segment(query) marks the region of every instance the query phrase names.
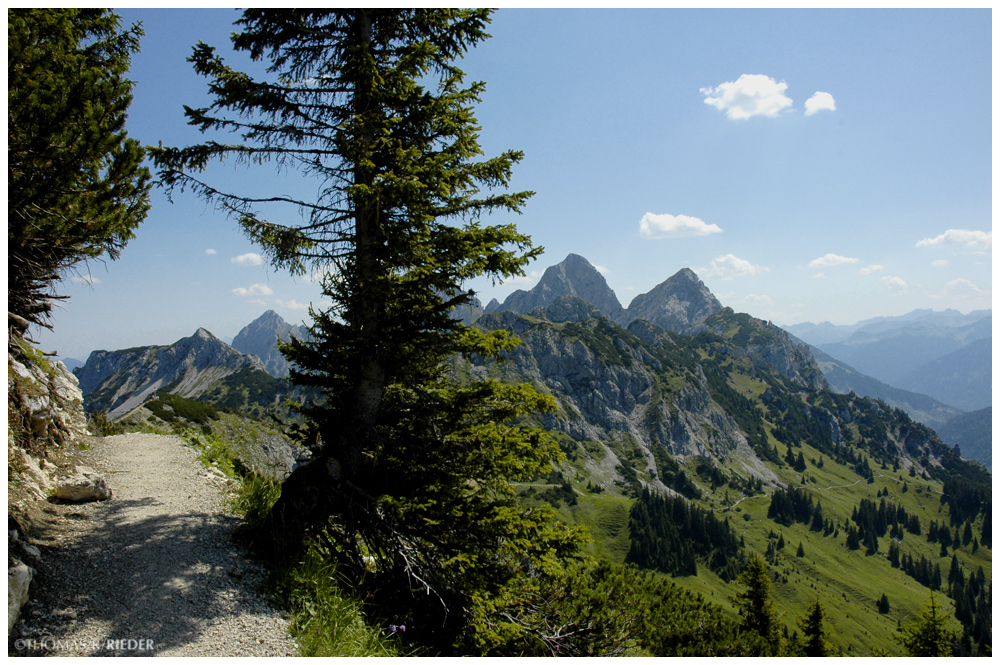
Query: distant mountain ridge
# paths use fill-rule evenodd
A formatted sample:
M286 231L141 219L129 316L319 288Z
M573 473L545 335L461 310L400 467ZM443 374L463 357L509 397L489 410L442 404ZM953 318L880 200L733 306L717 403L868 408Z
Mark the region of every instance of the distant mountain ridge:
M928 309L918 309L899 316L886 316L876 317L845 325L833 324L827 321L818 324L809 322L781 326L795 336L814 346L845 341L858 331L875 334L908 326L915 323L945 327L964 327L985 319L990 319L992 315L991 310L976 310L966 314L950 309L935 311Z
M916 421L935 428L961 413L959 409L939 401L928 395L897 388L866 375L839 361L813 346L811 350L831 388L835 392L844 394L854 392L859 395L876 398L905 411Z
M234 338L231 346L244 354L258 356L264 368L272 377L283 378L289 376L291 366L279 350L277 344L278 340L287 341L291 338L304 339L308 338L308 329L303 325L291 325L273 310L269 310L240 330Z
M265 371L261 362L257 357L246 355L225 343L203 328L199 328L194 334L171 345L138 347L115 351L96 350L92 352L83 366L75 370L84 398L86 411L107 410L111 419L122 415L139 405L148 397L161 390L174 393L183 397L197 397L211 388L214 383L242 370Z
M953 352L930 361L901 377L895 382L902 388L927 394L945 403L967 411L973 411L992 406L992 342L991 338L976 340Z

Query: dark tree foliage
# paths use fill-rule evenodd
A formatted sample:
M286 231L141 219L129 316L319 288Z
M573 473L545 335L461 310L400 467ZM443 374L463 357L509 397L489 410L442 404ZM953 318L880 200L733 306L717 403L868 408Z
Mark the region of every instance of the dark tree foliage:
M55 283L82 262L104 256L115 260L149 210L150 175L142 165L145 150L125 132L126 114L132 100L133 82L125 78L143 30L137 24L123 31L119 16L101 9L8 9L8 295L9 345L14 336L24 336L30 323L50 327L48 320L54 301L65 298L54 292Z
M815 510L812 499L808 492L800 488L793 488L789 489L779 488L773 493L767 514L768 518L789 527L793 522L799 522L805 524L810 524L813 518Z
M880 614L888 614L891 610L890 602L884 592L879 599L876 604L878 610Z
M745 588L737 593L734 600L740 619L740 627L743 632L754 635L762 639L767 646L767 651L756 655L775 656L780 652L780 641L777 615L771 595L771 580L764 560L756 554L752 554L737 581Z
M617 656L634 654L637 648L655 656L752 656L764 653L768 645L758 638L741 633L735 621L725 615L717 605L707 603L702 597L682 589L660 574L605 562L587 561L569 566L557 575L542 572L532 577L519 577L507 596L497 599L495 607L478 609L483 613L467 636L470 644L463 650L488 656Z
M656 463L658 476L663 484L689 499L696 499L701 497L701 492L696 485L692 482L673 456L667 450L665 446L654 445L651 450ZM633 485L640 485L633 469L631 478L625 480L631 480Z
M804 657L825 657L830 655L830 648L826 640L827 632L824 627L824 611L818 599L809 606L805 615L799 622L799 627L802 632L801 650Z
M486 380L459 386L449 375L447 361L457 354L499 359L517 343L504 330L488 333L464 325L452 312L474 296L464 285L479 276L500 280L518 275L542 251L512 225L483 225L479 218L493 211L520 211L531 192L506 192L519 151L483 159L473 110L485 85L466 82L454 62L485 38L490 10L374 9L248 9L237 23L233 46L268 64L268 74L257 79L229 67L211 46L198 44L191 59L197 71L209 79L213 101L207 109L185 108L190 123L202 130L237 134L234 145L210 141L186 148L160 148L154 152L163 182L172 190L189 188L230 213L276 265L297 273L316 268L331 308L314 312L309 338L285 345L285 354L297 367L292 382L321 390L322 398L301 408L309 420L302 433L317 455L286 481L270 521L277 548L300 549L303 534L328 539L340 573L367 598L374 616L389 616L422 628L406 635L438 650L449 650L477 611L515 578L578 553L582 537L556 522L552 508L519 509L511 480L527 480L548 471L561 454L552 438L524 423L525 415L554 408L553 402L530 388ZM208 162L223 158L296 170L316 182L316 198L303 200L276 193L220 192L201 178Z
M740 545L727 520L720 521L710 512L693 505L684 499L669 497L645 489L631 508L629 518L630 548L626 558L626 563L633 563L642 568L650 568L674 575L696 575L698 560L728 581L734 578L742 563Z
M929 602L916 621L900 628L900 634L897 639L909 656L920 657L940 657L953 655L953 646L958 636L955 632L945 627L949 615L942 612L932 592Z

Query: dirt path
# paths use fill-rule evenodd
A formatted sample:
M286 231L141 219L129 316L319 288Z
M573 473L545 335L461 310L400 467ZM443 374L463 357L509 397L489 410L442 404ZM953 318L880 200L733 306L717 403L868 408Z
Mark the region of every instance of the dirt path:
M101 472L114 493L112 500L86 504L51 504L46 507L47 523L38 542L42 553L34 595L22 614L25 627L16 646L31 655L84 656L90 655L277 656L298 654L296 643L287 633L287 621L267 604L261 592L262 570L244 557L230 539L236 519L223 513L220 492L222 480L205 471L194 453L177 437L142 434L128 434L95 440L94 449L85 452L83 461Z

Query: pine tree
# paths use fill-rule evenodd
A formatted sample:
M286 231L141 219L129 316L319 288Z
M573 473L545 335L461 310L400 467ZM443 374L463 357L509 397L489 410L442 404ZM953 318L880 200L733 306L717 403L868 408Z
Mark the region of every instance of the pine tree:
M891 609L889 601L886 595L884 592L877 602L877 608L880 614L888 614Z
M122 31L120 17L105 9L8 9L8 302L9 348L15 338L24 337L30 324L50 327L48 320L54 301L65 299L53 291L56 282L83 262L105 256L115 260L149 210L150 174L142 164L146 151L125 132L126 114L132 100L132 82L126 78L132 53L137 52L142 29L137 25Z
M452 63L486 37L489 10L373 9L246 9L232 38L234 47L269 63L268 76L258 80L229 67L209 45L198 44L191 59L197 71L210 79L214 102L206 109L185 109L191 123L203 130L232 131L240 136L235 146L212 141L186 148L159 148L154 153L164 183L172 189L189 188L230 212L275 265L300 274L311 268L323 275L323 293L334 306L312 312L311 339L288 344L286 354L299 368L292 380L321 390L323 399L300 409L309 419L303 434L316 448L315 460L289 477L272 515L273 530L291 546L309 529L332 542L340 573L370 597L378 610L426 625L421 638L442 648L460 632L473 607L498 594L521 571L548 567L578 551L581 537L558 524L550 508L527 510L517 507L511 482L547 472L561 455L554 441L538 429L515 423L523 415L553 408L553 402L530 388L486 380L460 385L450 377L449 363L472 354L497 361L518 342L504 332L485 333L462 324L452 313L474 296L463 285L479 275L499 281L519 274L542 251L512 225L483 226L479 217L492 211L520 211L531 192L505 193L519 151L479 160L478 128L472 111L484 84L464 85L464 73ZM317 199L218 191L198 178L209 160L227 157L252 165L270 162L317 179ZM276 204L291 205L299 214L268 217Z
M821 605L818 600L808 607L806 614L798 624L803 634L801 645L803 655L807 657L825 657L831 655L826 640L826 631L823 626L824 613Z
M921 612L919 618L914 622L898 629L902 635L895 637L909 656L924 657L952 656L952 645L958 637L957 631L950 630L945 627L950 615L941 612L933 593L931 593L929 602Z
M741 630L758 634L773 650L769 653L757 654L761 655L777 655L779 643L778 620L771 594L771 580L768 574L765 561L754 552L749 558L743 573L739 576L738 582L746 588L737 593L734 600L740 619Z

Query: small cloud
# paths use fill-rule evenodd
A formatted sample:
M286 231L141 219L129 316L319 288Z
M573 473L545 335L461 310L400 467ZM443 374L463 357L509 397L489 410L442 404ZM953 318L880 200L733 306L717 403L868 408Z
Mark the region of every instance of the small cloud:
M218 254L217 250L209 248L205 250L205 254L208 255L214 255Z
M308 311L309 305L305 304L299 303L293 299L289 301L276 300L275 303L280 307L296 311Z
M784 94L788 87L785 82L777 82L768 76L743 74L735 82L725 82L714 88L710 87L701 88L700 92L706 97L705 103L725 112L730 120L742 120L759 115L772 118L793 104L792 100Z
M747 294L742 300L746 303L751 305L774 306L774 301L769 295Z
M641 236L648 238L685 237L703 236L722 232L721 228L714 224L708 224L697 218L684 215L656 214L648 212L641 218L639 231Z
M974 283L968 279L961 278L945 282L946 291L951 295L955 297L964 297L981 295L988 292L980 288Z
M233 258L229 261L233 264L240 266L257 266L263 264L263 258L260 254L254 253L247 253Z
M932 262L930 266L937 268L945 267L949 265L949 260L940 259Z
M259 299L252 299L247 301L250 304L261 306L267 306L268 304L265 300Z
M83 283L92 285L101 283L101 280L88 274L89 275L75 275L71 277L71 281L78 283Z
M856 258L851 258L838 255L829 252L828 254L812 261L808 264L808 267L813 268L827 268L847 264L852 264L860 262L860 259Z
M239 287L232 290L233 295L238 297L255 296L267 296L273 294L273 290L266 285L261 283L257 283L248 288Z
M836 110L835 100L830 93L818 91L805 102L805 115L810 116L820 111L832 111Z
M603 266L595 265L593 266L596 269L600 274L605 275L609 274L609 269Z
M858 274L866 276L881 271L885 269L883 265L869 265L869 266L859 269Z
M730 280L759 274L769 272L769 268L762 266L757 266L744 259L740 259L732 254L728 254L723 256L718 257L712 261L711 267L705 273L705 277L718 277L725 280Z
M887 287L890 292L896 294L901 294L906 292L908 285L906 281L897 276L884 276L879 278Z
M541 277L543 273L540 271L535 270L527 272L523 275L514 276L502 281L502 284L518 287L531 288Z
M822 272L820 272L813 275L812 279L816 280L820 280L825 279L827 278L826 274Z
M915 247L932 247L948 245L955 245L966 248L978 253L991 253L992 247L992 232L958 229L949 229L942 234L933 238L927 238L917 242Z

